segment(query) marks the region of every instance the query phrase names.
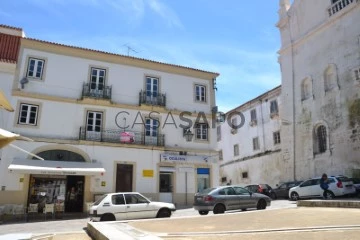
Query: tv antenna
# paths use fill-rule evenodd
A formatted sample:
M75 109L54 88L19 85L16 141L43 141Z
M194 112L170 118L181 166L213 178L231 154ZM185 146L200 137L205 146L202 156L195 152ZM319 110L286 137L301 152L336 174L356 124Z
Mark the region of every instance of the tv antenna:
M138 51L137 51L127 44L122 45L125 46L127 49L127 55L130 56L130 52L139 53Z

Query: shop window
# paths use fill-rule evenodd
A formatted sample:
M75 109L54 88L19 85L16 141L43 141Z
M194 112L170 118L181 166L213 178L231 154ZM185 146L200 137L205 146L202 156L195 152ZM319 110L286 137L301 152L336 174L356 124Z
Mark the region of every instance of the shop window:
M210 187L210 169L208 168L198 168L197 171L197 184L198 192L199 192Z

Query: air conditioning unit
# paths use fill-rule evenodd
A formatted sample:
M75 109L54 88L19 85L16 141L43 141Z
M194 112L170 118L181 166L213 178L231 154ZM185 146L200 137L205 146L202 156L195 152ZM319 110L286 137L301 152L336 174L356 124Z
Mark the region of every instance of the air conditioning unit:
M231 134L236 134L237 133L237 129L231 129L230 133L231 131Z

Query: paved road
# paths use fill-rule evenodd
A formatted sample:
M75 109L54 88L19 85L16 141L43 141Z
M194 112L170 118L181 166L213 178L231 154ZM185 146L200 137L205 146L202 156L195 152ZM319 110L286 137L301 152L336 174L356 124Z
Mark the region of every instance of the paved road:
M87 225L88 219L78 219L74 220L55 221L45 222L38 222L24 223L4 224L0 225L0 236L5 234L14 233L27 233L40 234L49 233L80 232L84 232L84 229ZM271 205L267 210L276 209L291 208L296 207L296 203L286 200L276 200L272 201ZM190 216L200 216L197 211L192 208L186 208L177 210L173 215L172 218L178 218ZM210 212L209 216L213 214Z

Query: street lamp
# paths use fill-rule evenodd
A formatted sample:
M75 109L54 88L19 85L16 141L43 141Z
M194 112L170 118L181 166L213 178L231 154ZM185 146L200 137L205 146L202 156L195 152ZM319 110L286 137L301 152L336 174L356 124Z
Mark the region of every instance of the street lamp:
M187 129L183 129L183 135L186 139L187 142L191 142L194 135L189 128L185 128Z

